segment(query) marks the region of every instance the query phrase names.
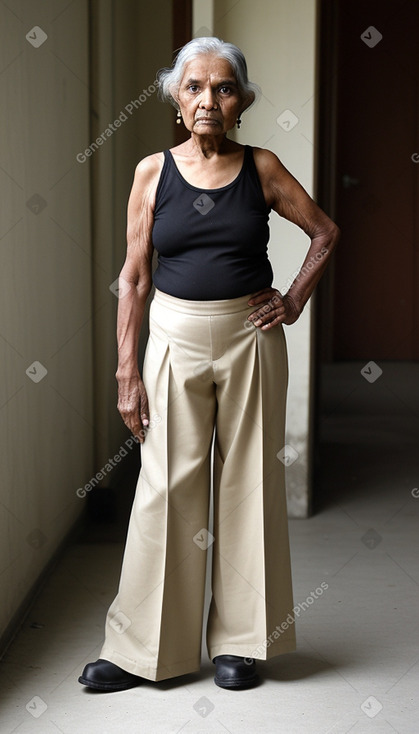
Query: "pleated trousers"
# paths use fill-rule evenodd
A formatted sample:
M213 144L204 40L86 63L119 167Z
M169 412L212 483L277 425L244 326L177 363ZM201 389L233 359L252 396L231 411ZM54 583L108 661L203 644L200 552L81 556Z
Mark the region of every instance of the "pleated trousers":
M151 424L141 448L141 466L127 536L118 593L107 613L104 644L100 656L133 674L156 681L196 671L200 668L207 548L213 546L211 599L206 634L208 657L225 654L266 659L296 650L295 631L289 617L293 604L284 467L277 455L283 447L288 373L286 344L282 324L263 332L246 319L256 309L247 305L250 296L214 301L195 301L180 299L156 290L149 308L149 330L142 375L148 396ZM212 532L208 531L211 488L213 492L214 519Z

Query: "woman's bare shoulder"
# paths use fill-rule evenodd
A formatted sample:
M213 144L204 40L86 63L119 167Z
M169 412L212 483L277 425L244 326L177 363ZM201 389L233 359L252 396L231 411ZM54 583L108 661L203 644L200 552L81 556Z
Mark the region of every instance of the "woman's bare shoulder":
M295 187L299 185L295 178L291 173L284 165L275 153L267 149L254 147L254 161L262 184L270 188L273 186L283 188Z
M284 170L284 167L277 155L270 150L254 146L252 146L253 154L256 166L261 172L268 173L272 173Z
M134 179L129 198L128 207L129 215L132 211L134 217L138 216L138 212L146 208L153 210L155 201L155 197L160 176L164 161L164 154L160 152L152 154L143 158L137 165L135 169Z
M143 158L137 165L135 169L134 179L130 195L130 199L137 206L143 206L146 202L153 209L159 179L164 163L164 156L163 152L157 152Z
M148 183L161 172L164 161L164 152L157 152L144 157L138 163L135 170L135 175L137 179L141 179L142 183Z

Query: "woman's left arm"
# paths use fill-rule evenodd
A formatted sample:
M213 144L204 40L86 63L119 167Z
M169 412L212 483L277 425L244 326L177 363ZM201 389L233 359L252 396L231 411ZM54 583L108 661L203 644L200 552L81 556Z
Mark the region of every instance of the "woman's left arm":
M267 330L279 323L292 324L297 320L327 266L330 257L339 239L340 232L337 226L317 205L299 183L283 165L274 153L264 149L254 148L254 159L268 206L280 215L300 227L312 240L304 262L286 294L282 296L280 292L273 288L266 288L252 295L248 305L257 305L258 309L248 317L255 325Z

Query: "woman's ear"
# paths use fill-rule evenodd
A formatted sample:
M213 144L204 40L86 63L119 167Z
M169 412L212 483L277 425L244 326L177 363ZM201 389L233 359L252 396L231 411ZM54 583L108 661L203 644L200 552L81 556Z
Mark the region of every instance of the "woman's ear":
M179 111L180 107L179 104L179 100L178 89L176 88L170 88L169 86L169 92L171 96L174 101L177 110L178 109Z
M245 99L243 100L240 112L240 114L243 112L254 102L255 98L255 92L251 91Z

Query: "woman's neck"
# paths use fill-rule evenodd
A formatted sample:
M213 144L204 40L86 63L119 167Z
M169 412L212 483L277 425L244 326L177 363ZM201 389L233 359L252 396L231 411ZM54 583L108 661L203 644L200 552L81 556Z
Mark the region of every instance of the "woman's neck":
M199 135L192 132L190 140L190 151L192 155L196 155L202 158L208 159L216 155L221 155L231 149L232 145L232 141L227 138L225 133L218 135Z

